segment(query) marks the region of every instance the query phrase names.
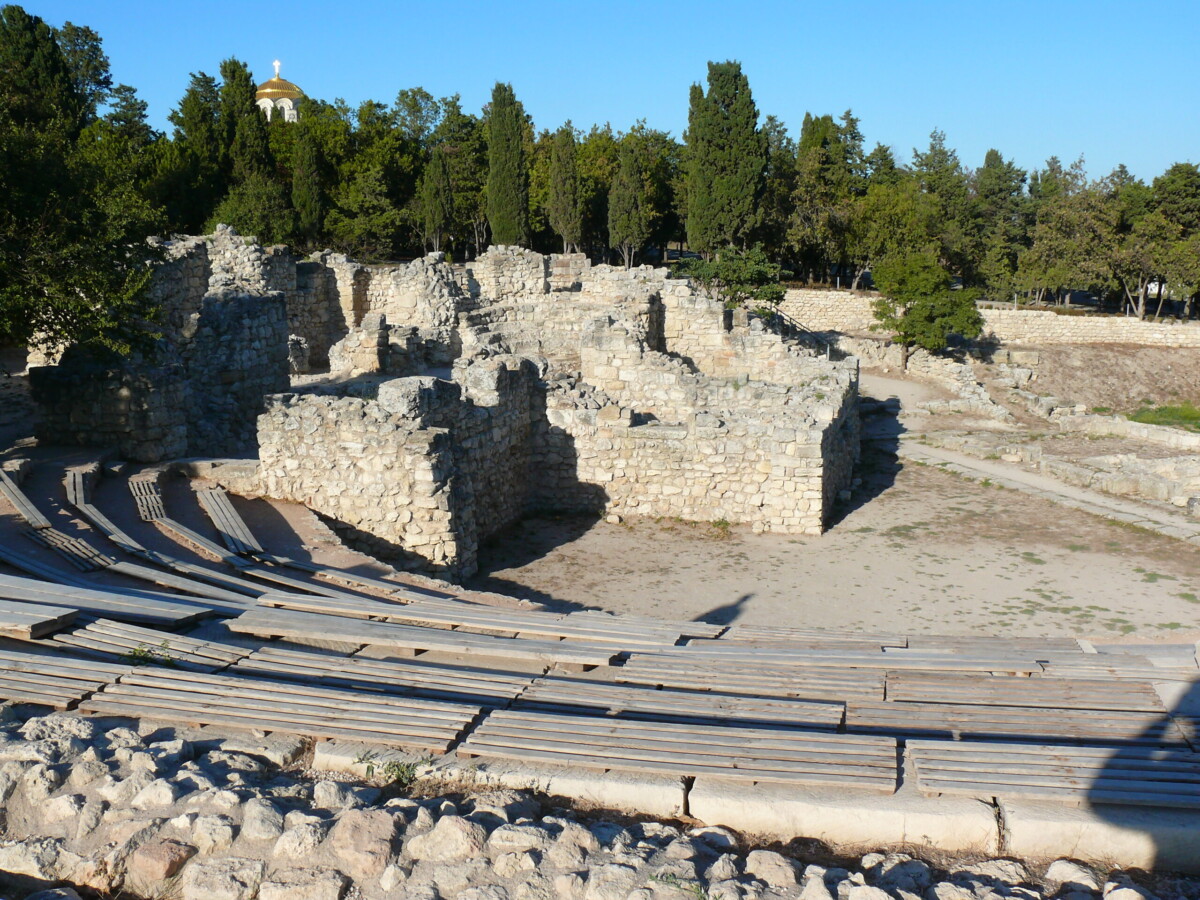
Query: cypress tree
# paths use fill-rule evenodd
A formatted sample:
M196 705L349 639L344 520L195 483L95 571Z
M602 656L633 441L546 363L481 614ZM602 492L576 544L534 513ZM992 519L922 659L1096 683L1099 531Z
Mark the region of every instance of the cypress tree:
M487 202L487 217L495 244L528 246L530 238L528 201L529 191L523 139L523 109L516 99L511 85L497 82L493 90L489 119Z
M233 57L222 62L220 69L221 77L219 125L222 137L226 172L236 184L254 175L267 175L272 167L269 139L265 117L255 104L255 84L247 65Z
M442 238L453 219L453 195L448 164L445 153L441 146L433 150L430 160L422 174L418 189L418 207L423 240L432 246L433 251L440 251Z
M562 237L565 253L577 248L582 240L582 207L580 195L580 181L576 158L576 141L573 128L568 121L556 132L551 149L549 180L548 216L551 227Z
M706 93L697 83L691 87L686 161L687 237L692 250L707 252L734 245L745 246L757 221L758 204L762 194L767 164L767 139L757 125L758 113L746 78L738 62L708 63L708 89Z
M644 200L644 176L639 149L635 140L627 135L620 143L617 168L609 194L608 226L610 246L621 251L624 264L627 269L631 267L635 253L644 245L650 234Z
M294 149L293 174L291 200L297 216L297 231L303 241L310 247L315 245L321 233L324 219L324 193L322 189L320 154L317 143L305 129L298 136Z

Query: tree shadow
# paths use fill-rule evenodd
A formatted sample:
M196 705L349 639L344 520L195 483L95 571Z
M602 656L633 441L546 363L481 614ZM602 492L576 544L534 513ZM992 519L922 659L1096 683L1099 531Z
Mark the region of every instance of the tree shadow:
M1117 830L1137 835L1137 844L1152 847L1153 859L1147 859L1147 871L1158 873L1177 872L1200 873L1200 743L1200 673L1195 681L1178 683L1167 713L1141 733L1138 739L1121 744L1111 753L1087 790L1087 802L1093 815Z
M752 592L742 595L735 601L717 606L707 612L695 617L692 621L715 625L730 625L740 617L744 606L755 596Z

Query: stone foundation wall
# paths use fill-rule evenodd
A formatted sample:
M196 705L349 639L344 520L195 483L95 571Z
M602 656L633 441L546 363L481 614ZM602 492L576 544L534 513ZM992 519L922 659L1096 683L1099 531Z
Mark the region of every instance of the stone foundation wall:
M1128 317L1088 315L1061 315L1051 311L1020 309L982 309L985 325L984 337L990 336L1005 344L1122 344L1170 347L1200 348L1200 323L1169 320L1156 323ZM868 333L874 321L871 295L846 291L789 290L780 306L783 312L809 330L819 332Z

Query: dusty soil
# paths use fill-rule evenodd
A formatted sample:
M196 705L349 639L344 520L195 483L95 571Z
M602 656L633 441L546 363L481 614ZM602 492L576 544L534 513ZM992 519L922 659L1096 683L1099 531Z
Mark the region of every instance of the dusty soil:
M638 519L618 525L571 518L526 520L482 551L481 572L471 585L543 601L679 619L946 634L1067 635L1173 641L1200 638L1200 559L1191 546L1169 538L1137 532L1107 520L1029 496L976 483L934 468L896 464L893 458L878 453L865 459L870 497L819 538L753 534L738 527L727 533L708 525Z
M1120 413L1133 413L1144 406L1173 405L1186 401L1200 404L1200 350L1106 345L1037 347L1041 352L1036 378L1029 386L1029 390Z

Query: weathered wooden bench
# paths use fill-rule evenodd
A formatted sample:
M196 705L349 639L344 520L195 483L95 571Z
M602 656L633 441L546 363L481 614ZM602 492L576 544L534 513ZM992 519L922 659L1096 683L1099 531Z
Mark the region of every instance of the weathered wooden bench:
M171 627L177 627L211 614L211 608L185 599L158 599L147 592L130 592L85 588L67 584L53 584L37 580L0 574L0 599L64 607L99 617Z
M260 731L282 732L317 738L343 738L402 747L421 752L444 754L480 713L476 706L320 687L310 684L277 681L243 676L215 675L146 668L132 671L83 702L79 708L83 712Z
M69 625L75 618L78 613L74 609L56 605L0 600L0 636L10 637L22 640L31 640Z
M503 710L490 713L455 751L460 756L608 771L652 772L677 776L709 776L743 781L832 786L894 792L897 781L896 746L891 739L774 729L733 728L699 724L649 723L592 716L570 716L528 711Z
M50 528L51 524L29 500L14 480L4 470L0 468L0 495L4 496L31 528L37 530Z
M886 682L886 700L891 701L984 705L1050 707L1079 710L1088 709L1097 710L1166 711L1152 683L1127 679L1092 680L1065 678L1032 678L956 673L888 672Z
M262 553L264 550L233 506L224 489L203 489L195 492L198 500L214 525L223 541L230 550L237 554L246 555Z
M62 709L71 708L85 697L129 672L132 667L128 664L112 664L47 652L0 649L0 698L16 702L44 705Z
M767 666L739 660L697 662L680 658L678 654L633 653L623 665L609 668L600 668L586 674L589 678L628 684L639 684L665 688L749 695L818 699L845 700L854 697L866 699L884 699L884 672L878 670L812 666Z
M751 664L889 669L915 669L953 671L998 672L1010 674L1030 674L1043 671L1035 656L1019 653L970 654L896 651L870 652L865 650L824 648L814 649L742 645L722 639L712 641L689 641L685 646L662 652L678 654L681 659L695 660L698 664L705 660L742 661Z
M230 666L250 653L250 648L197 639L106 619L98 619L78 628L60 632L52 638L53 643L80 655L111 659L116 658L135 665L148 665L206 672L215 672Z
M915 767L918 789L927 794L956 794L987 798L1014 798L1082 804L1119 804L1164 807L1200 808L1200 754L1176 750L1158 750L1142 747L1104 748L1100 747L909 740L905 751Z
M554 641L498 637L439 629L275 609L259 608L245 613L229 622L229 628L235 632L254 634L258 636L326 640L362 645L376 645L418 651L437 651L494 658L531 660L549 665L554 663L581 666L607 665L617 653L615 648L574 641Z
M941 736L980 740L992 739L1013 742L1027 741L1032 742L1133 743L1153 745L1187 745L1186 736L1177 723L1160 713L1107 710L1103 711L987 705L901 702L875 702L850 700L846 705L846 732L921 737Z
M822 702L743 696L733 694L689 692L558 676L549 676L536 679L516 700L516 707L523 709L543 709L586 714L602 713L619 718L646 719L658 722L704 722L743 727L793 728L836 731L843 721L844 704L840 702Z
M239 662L231 671L260 677L310 682L325 686L361 691L408 694L475 704L484 707L505 706L536 677L530 674L462 665L442 665L414 660L378 659L361 656L339 656L267 646L255 651Z

